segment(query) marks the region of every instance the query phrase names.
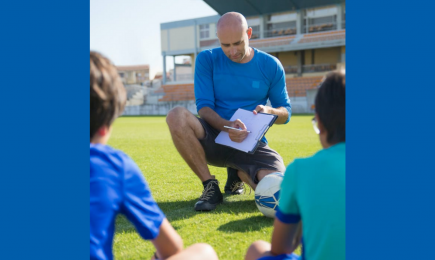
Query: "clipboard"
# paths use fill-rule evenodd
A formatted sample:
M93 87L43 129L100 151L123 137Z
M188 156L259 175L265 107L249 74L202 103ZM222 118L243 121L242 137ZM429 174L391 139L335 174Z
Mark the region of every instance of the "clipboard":
M227 132L221 131L214 141L218 144L223 145L251 154L255 153L256 150L260 144L261 140L269 129L274 123L279 116L265 113L259 113L255 116L252 111L239 108L229 120L232 121L239 119L247 126L247 130L251 131L243 142L239 143L231 141Z

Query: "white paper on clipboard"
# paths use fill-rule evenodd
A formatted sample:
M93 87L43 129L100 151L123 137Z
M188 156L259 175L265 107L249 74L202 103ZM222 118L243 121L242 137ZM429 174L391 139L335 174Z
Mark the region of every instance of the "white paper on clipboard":
M276 115L267 114L263 113L259 113L256 115L251 111L239 108L234 114L229 121L233 121L237 119L241 120L245 125L248 131L251 131L243 142L239 143L231 141L227 132L221 131L215 140L216 143L234 148L247 153L254 153L258 145L262 138L269 128L275 121L277 117Z

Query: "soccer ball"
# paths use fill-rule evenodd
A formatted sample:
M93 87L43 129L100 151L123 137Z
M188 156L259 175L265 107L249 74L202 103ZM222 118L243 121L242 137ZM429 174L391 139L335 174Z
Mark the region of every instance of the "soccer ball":
M280 189L281 183L283 179L284 175L280 172L276 172L267 175L259 182L256 188L255 193L255 202L259 211L263 213L266 217L275 218L275 214L277 206L278 206Z

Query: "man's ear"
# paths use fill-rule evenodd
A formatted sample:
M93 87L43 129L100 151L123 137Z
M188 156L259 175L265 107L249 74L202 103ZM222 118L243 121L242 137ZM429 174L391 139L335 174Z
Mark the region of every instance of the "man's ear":
M248 39L251 39L252 33L252 29L250 26L247 31Z
M107 126L103 126L99 128L97 132L99 136L100 135L102 137L106 136L110 131L110 128Z

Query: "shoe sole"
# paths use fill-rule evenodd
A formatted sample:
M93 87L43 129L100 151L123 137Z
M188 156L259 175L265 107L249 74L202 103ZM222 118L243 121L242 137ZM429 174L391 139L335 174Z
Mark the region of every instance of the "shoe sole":
M225 194L230 195L240 195L244 192L243 191L242 189L239 193L239 191L233 192L230 190L225 190Z
M197 207L196 206L195 204L195 211L209 211L214 210L217 206L218 205L222 203L223 201L223 200L215 204L208 203L206 204L201 204L201 206Z

